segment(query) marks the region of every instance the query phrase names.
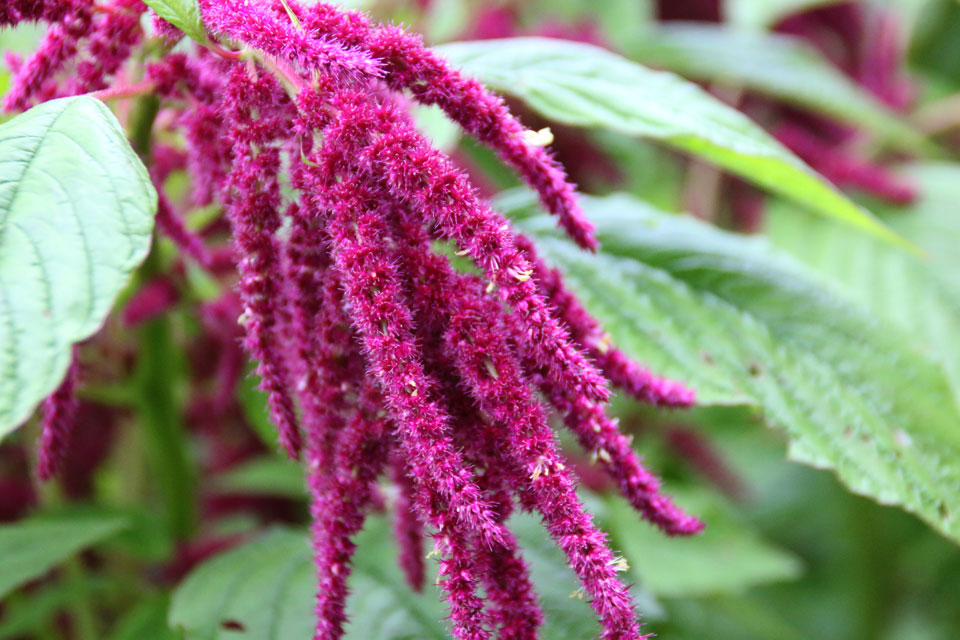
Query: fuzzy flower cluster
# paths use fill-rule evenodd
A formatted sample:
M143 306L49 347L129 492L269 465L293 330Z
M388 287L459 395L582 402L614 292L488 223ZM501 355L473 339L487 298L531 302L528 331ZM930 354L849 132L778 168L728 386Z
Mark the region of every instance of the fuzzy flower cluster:
M454 636L463 640L537 638L542 616L529 572L507 523L514 508L536 513L578 576L608 640L635 640L641 637L632 598L617 574L625 567L576 495L577 484L548 421L555 414L637 510L669 535L696 534L703 525L670 503L607 411L608 381L636 399L665 406L690 406L694 395L678 384L657 378L621 353L531 243L477 195L464 173L417 131L407 113L407 101L439 106L467 132L494 149L540 194L543 205L584 249L597 245L563 169L505 108L501 100L450 67L415 36L321 2L201 0L202 15L215 43L170 51L168 44L184 36L153 15L156 30L168 45L132 84L128 58L141 38L144 7L138 0L15 2L0 13L0 25L28 19L49 21L52 26L38 52L19 64L5 108L17 110L50 97L94 91L105 98L150 91L162 100L155 130L179 133L182 147L154 145L151 170L161 196L158 226L196 263L214 271L232 260L238 272L239 318L245 349L255 361L282 448L308 468L318 589L316 640L342 637L354 536L382 497L382 484L391 483L401 566L414 590L425 584L424 538L431 537ZM226 256L186 227L162 190L167 174L186 168L194 181L193 202L223 204L233 237ZM73 376L47 402L42 443L48 476L62 457ZM479 275L462 273L434 247L448 242L477 266ZM224 303L204 313L229 336L230 304ZM224 376L236 378L236 362Z

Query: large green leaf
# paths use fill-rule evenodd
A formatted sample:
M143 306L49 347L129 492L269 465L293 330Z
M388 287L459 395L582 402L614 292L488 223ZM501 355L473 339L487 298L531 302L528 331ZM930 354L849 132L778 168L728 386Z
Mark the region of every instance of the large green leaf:
M243 628L246 640L309 638L313 627L313 606L316 584L309 545L303 532L277 529L240 548L222 554L198 567L179 587L174 596L169 617L172 627L184 630L187 640L217 640L237 637L235 629ZM434 585L430 584L422 595L411 592L397 567L396 551L389 525L383 517L373 517L357 539L358 549L350 581L351 593L348 603L347 640L385 639L448 640L447 612ZM600 632L588 602L570 596L578 591L579 582L534 516L522 515L512 517L510 524L522 546L547 618L542 637L554 640L581 640ZM427 576L436 568L431 563Z
M851 81L815 50L793 37L766 33L746 32L726 26L702 23L674 23L647 30L629 50L631 56L646 64L667 69L689 78L747 88L813 110L873 132L880 138L904 147L918 148L926 144L920 134L901 122L898 116Z
M157 197L144 167L130 147L117 121L102 103L86 96L46 102L0 126L0 438L30 416L39 401L57 387L69 363L71 346L99 329L115 298L149 248Z
M943 370L912 347L910 339L892 327L879 322L834 291L800 263L772 249L765 241L728 234L689 218L660 213L636 199L618 196L583 200L605 249L598 255L585 254L557 234L552 221L541 215L519 221L520 229L533 234L547 259L563 268L572 287L624 349L662 374L677 378L696 389L701 404L743 404L761 408L766 420L790 435L790 457L814 466L832 469L852 491L913 512L947 535L960 540L960 414ZM501 201L504 208L522 209L522 203Z
M274 529L249 544L217 556L194 571L175 592L169 615L170 626L184 631L186 640L209 640L236 637L239 629L248 640L274 640L311 637L314 626L313 607L317 582L307 536L298 531ZM408 588L397 568L388 524L378 517L358 538L359 551L351 580L352 595L348 603L348 638L422 638L426 640L446 640L445 612L435 594L417 595Z
M603 49L586 44L543 38L515 38L511 39L454 43L436 48L439 53L495 89L519 97L549 119L570 125L609 129L623 134L652 138L715 163L728 170L817 211L898 243L900 239L838 191L741 113L721 103L694 84L668 72L653 71Z
M800 215L772 215L768 224L770 235L776 244L812 266L841 287L844 294L871 312L897 326L933 359L941 363L950 378L956 397L960 399L960 255L960 218L957 214L960 197L960 165L927 165L914 167L904 173L917 184L922 196L915 205L891 214L890 222L915 243L931 251L932 257L927 259L906 253L827 221Z
M197 0L144 0L145 4L154 10L158 15L178 28L196 42L204 43L208 40L202 19L200 8Z
M608 502L609 516L605 519L615 543L620 546L640 584L662 597L693 597L737 593L755 585L797 578L800 573L800 564L796 557L763 541L746 526L738 522L731 509L705 491L680 491L671 487L671 494L680 504L709 524L702 534L686 538L668 538L647 522L639 522L636 512L622 500L613 499Z
M0 600L13 589L31 580L39 577L80 550L117 533L125 526L125 520L115 517L94 517L76 516L53 519L36 518L0 526Z

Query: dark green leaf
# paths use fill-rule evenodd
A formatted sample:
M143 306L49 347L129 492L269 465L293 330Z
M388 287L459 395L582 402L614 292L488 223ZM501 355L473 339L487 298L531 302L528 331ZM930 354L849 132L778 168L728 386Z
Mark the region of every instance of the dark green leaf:
M46 102L0 126L0 438L30 416L38 402L57 387L69 364L71 345L97 331L134 268L144 259L149 248L157 197L144 167L130 147L117 121L102 103L86 96Z
M697 390L700 404L745 404L762 409L767 422L785 430L791 439L790 457L816 467L833 469L851 490L915 513L946 535L960 540L960 414L945 374L894 327L878 322L787 255L776 252L766 242L726 233L689 218L660 213L634 198L616 196L603 199L586 198L583 202L605 248L599 255L586 255L556 233L553 221L540 215L520 221L521 229L534 235L548 260L566 270L568 283L595 314L602 319L618 344L657 372L682 380Z
M208 40L202 19L200 8L197 0L144 0L145 4L152 8L158 15L180 29L189 37L199 43L204 43Z
M903 241L814 172L743 114L720 102L694 84L667 72L653 71L603 49L587 44L545 38L513 38L509 39L455 43L436 48L440 53L496 90L517 96L550 120L570 125L609 129L622 134L652 138L715 163L728 170L828 216L873 233L895 243Z
M36 518L0 526L0 598L19 586L42 575L80 550L105 539L121 530L126 525L123 519L112 517L99 518L78 516L53 519Z

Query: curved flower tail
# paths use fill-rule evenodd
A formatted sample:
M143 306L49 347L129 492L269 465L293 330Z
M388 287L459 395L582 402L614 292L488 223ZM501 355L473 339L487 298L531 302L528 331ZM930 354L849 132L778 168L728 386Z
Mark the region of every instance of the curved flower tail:
M674 407L689 407L695 403L695 392L686 388L680 383L655 376L613 346L608 335L565 285L560 271L550 267L539 257L532 242L523 235L515 234L516 245L521 248L532 265L535 279L540 292L554 311L558 319L568 327L572 337L597 363L603 373L618 387L639 401L657 406Z

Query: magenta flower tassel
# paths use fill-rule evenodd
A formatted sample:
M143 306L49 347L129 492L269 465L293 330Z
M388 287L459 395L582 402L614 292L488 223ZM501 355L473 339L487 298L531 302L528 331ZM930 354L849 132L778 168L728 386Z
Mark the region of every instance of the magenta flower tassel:
M75 348L66 376L57 389L42 404L42 417L37 466L38 476L41 481L47 481L57 474L62 468L74 428L78 404L75 393L79 371L79 364Z
M446 416L438 404L430 399L434 383L424 373L419 350L411 337L411 316L402 298L402 289L395 266L390 260L384 226L376 213L367 209L373 195L353 176L323 187L333 214L329 233L333 239L335 265L342 276L352 318L361 336L371 373L376 377L397 429L398 445L417 491L419 513L436 531L434 537L436 550L442 554L441 573L456 637L465 640L479 640L489 637L481 622L482 603L476 595L476 578L471 571L468 536L475 536L479 544L490 547L502 544L503 534L472 478L463 460L450 441Z
M472 403L453 382L458 377L450 359L443 351L442 335L447 321L447 308L458 298L456 278L445 259L431 251L428 237L420 224L398 207L393 226L398 237L408 239L398 247L405 270L410 273L414 284L412 295L421 314L416 318L420 327L418 335L433 364L436 379L441 381L442 391L454 420L457 443L465 452L473 465L485 469L477 481L487 498L499 522L506 522L512 512L511 479L499 469L503 466L495 452L499 444L486 439L478 452L478 434L484 434L483 421ZM505 528L503 546L488 549L481 545L475 552L485 591L490 602L487 613L490 629L497 630L501 639L527 640L537 638L537 632L543 621L543 614L537 601L527 565L520 555L517 543L511 532Z
M282 117L289 107L277 96L284 96L271 76L264 75L256 81L251 80L244 69L238 68L232 73L229 88L231 135L234 142L234 166L227 195L228 213L236 244L242 253L238 266L241 276L239 287L244 304L241 320L246 330L246 349L258 363L257 372L261 379L261 388L267 393L272 419L277 427L282 448L293 458L300 456L301 440L294 403L289 391L290 374L283 354L279 323L284 291L279 246L274 234L280 225L280 191L277 175L280 169L280 151L268 146L255 153L252 146L268 144L274 136L282 134L288 121ZM263 119L254 121L251 113L255 107ZM267 120L265 114L279 114Z
M92 26L92 15L86 8L65 14L62 22L55 23L48 29L36 51L23 63L11 79L8 91L3 98L2 110L8 112L24 110L31 106L36 96L54 76L62 70L69 60L77 54L79 41L89 33Z
M578 244L591 250L597 247L592 225L583 214L576 197L574 188L568 181L565 171L546 149L532 141L523 125L510 114L500 98L490 92L474 79L466 77L424 46L419 36L404 32L401 28L373 26L363 14L343 11L322 2L298 11L306 29L318 38L332 38L358 48L367 49L384 67L384 79L393 91L409 90L417 102L440 107L469 133L501 153L504 160L516 168L523 178L539 193L546 208L560 219L561 225Z
M491 324L490 311L485 309L479 283L474 282L473 287L465 277L460 283L461 297L453 302L453 314L446 335L450 354L456 358L458 372L482 408L492 419L489 427L503 445L499 455L501 463L512 472L524 506L539 513L552 537L567 555L569 563L580 578L604 629L602 638L623 640L640 638L631 597L617 577L619 563L607 546L605 535L597 529L576 496L575 486L557 450L554 435L547 425L543 410L531 395L519 364L503 339L502 327Z
M475 262L499 290L501 298L513 308L517 318L524 326L525 338L533 346L539 364L589 397L602 401L610 396L605 381L572 342L567 332L554 318L532 279L532 268L522 252L515 246L507 221L477 198L464 175L414 129L403 121L403 115L390 105L358 106L344 104L341 108L341 121L327 133L343 146L360 145L362 149L356 161L367 170L384 176L393 195L401 204L430 213L444 237L454 240ZM360 125L378 131L378 139L367 146L355 137Z
M282 9L275 11L262 4L254 4L244 0L200 0L204 21L210 29L231 39L245 43L275 58L294 64L299 70L320 71L330 77L346 78L369 77L378 77L381 73L379 66L368 52L333 42L311 38L303 30L295 28Z
M313 640L336 640L342 637L350 562L356 547L351 538L361 530L365 519L365 510L369 506L374 483L385 463L386 420L366 415L362 410L354 415L349 425L340 433L334 471L325 479L321 468L310 474L310 487L312 497L313 533L319 583L316 610L318 623ZM322 434L317 443L311 434L311 448L316 445L324 447Z

